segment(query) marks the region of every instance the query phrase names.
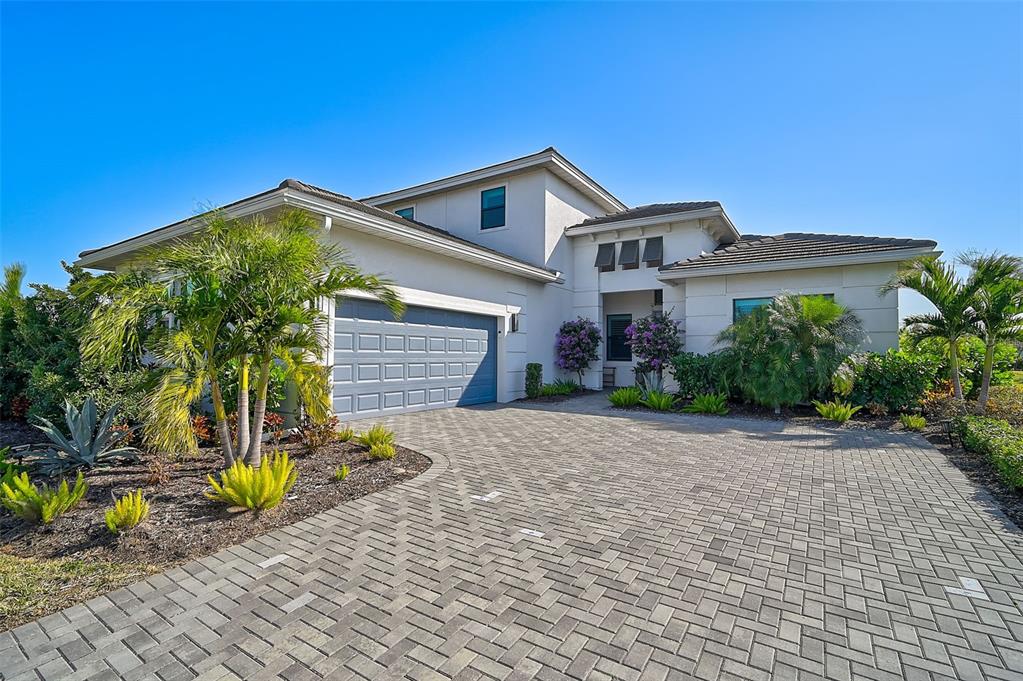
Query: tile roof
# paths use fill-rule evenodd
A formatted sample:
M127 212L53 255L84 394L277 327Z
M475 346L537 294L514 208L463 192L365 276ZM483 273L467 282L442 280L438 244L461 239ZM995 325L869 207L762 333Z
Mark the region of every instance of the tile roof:
M628 220L660 216L712 208L720 208L721 204L717 201L690 201L684 202L649 204L628 209L607 215L590 218L568 228L583 227Z
M937 245L933 240L805 233L786 233L772 236L744 235L736 243L720 247L712 252L662 266L660 271L693 271L711 268L775 261L785 261L823 257L868 254L910 249L933 248Z

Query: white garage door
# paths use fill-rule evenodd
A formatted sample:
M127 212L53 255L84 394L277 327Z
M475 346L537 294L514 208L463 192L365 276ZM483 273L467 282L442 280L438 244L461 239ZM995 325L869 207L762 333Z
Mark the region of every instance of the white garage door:
M396 322L386 306L376 301L343 299L336 307L334 347L333 396L334 411L342 418L354 418L416 410L491 402L496 401L496 318L447 310L409 306L402 320Z

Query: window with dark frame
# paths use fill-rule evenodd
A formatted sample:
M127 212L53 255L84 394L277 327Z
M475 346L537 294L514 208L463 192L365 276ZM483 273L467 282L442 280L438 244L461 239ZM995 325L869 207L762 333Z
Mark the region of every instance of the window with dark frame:
M663 306L663 289L654 289L654 306Z
M594 265L601 272L609 272L615 269L615 243L605 243L599 245Z
M632 314L614 314L606 316L606 361L632 361L632 353L626 341L625 329L632 323Z
M622 241L619 259L619 265L621 265L623 270L637 269L639 265L639 240Z
M414 207L407 207L395 211L395 214L405 219L412 220L414 219Z
M663 238L659 236L646 239L644 246L643 257L642 259L647 267L660 267L663 263Z
M506 200L505 187L498 187L481 191L481 229L490 229L505 226L505 214Z

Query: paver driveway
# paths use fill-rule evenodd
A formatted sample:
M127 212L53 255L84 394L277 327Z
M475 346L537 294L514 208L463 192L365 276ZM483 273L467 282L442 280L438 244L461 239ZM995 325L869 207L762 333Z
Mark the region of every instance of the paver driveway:
M604 410L598 396L546 408L454 409L391 418L402 442L432 455L432 470L407 483L0 636L0 674L6 678L261 679L369 678L457 679L866 678L872 679L1023 678L1023 581L1021 536L985 509L966 479L918 437L700 417L640 417ZM945 587L962 588L961 577L978 579L984 596L950 594Z

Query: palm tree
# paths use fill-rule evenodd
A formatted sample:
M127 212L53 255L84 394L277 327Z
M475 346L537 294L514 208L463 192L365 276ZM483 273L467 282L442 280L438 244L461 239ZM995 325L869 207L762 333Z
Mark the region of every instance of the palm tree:
M939 261L936 256L925 256L902 264L891 280L879 290L882 294L901 288L911 289L919 293L934 305L938 312L925 314L910 315L905 318L905 328L916 341L925 338L937 338L947 343L950 373L955 398L960 401L964 399L959 368L959 345L962 340L977 333L976 294L979 282L971 279L965 282L959 280L952 266Z
M355 291L371 294L389 306L397 317L405 308L388 282L376 276L363 274L347 260L346 251L334 244L324 243L319 236L319 230L307 212L283 211L273 222L257 220L248 224L240 250L252 273L250 289L238 301L240 322L248 329L253 371L253 416L245 460L256 467L261 463L261 438L271 369L274 362L279 363L296 386L304 409L313 420L327 419L331 411L326 368L322 360L327 344L327 320L319 303Z
M1023 341L1023 258L996 253L989 254L966 253L960 256L959 261L972 269L970 281L976 292L974 308L978 334L985 343L985 353L980 391L978 397L978 407L982 412L986 409L991 381L996 347L1000 341Z
M724 363L733 383L741 386L746 393L758 402L771 406L779 413L781 405L805 401L828 390L839 367L861 342L864 335L860 321L856 315L832 300L823 296L807 296L788 293L779 296L767 307L732 324L719 335L718 343L730 343L729 354L730 360Z

